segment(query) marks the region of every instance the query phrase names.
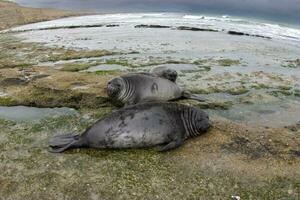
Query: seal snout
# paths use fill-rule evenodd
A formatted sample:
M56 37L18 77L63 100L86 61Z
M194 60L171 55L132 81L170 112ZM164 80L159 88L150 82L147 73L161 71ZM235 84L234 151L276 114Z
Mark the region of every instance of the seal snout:
M211 126L211 124L209 120L209 118L207 114L203 112L201 112L197 114L196 121L196 125L197 129L200 133L204 133L204 132L208 131Z
M120 81L118 79L114 79L110 81L107 84L106 90L109 97L110 96L112 97L117 95L121 89L122 85Z
M174 82L176 81L178 74L175 70L168 70L166 71L164 76L171 81Z
M115 92L116 94L116 89L112 84L108 84L106 90L107 90L107 94L110 96L114 94Z

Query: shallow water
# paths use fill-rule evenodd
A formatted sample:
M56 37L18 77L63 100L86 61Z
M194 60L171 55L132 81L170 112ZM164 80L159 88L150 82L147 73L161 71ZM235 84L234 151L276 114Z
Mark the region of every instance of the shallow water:
M176 70L177 72L182 73L190 72L195 71L200 71L200 69L197 65L193 64L166 64L162 65L154 66L157 67L164 66L170 69ZM153 66L152 68L154 68Z
M285 39L300 42L300 31L296 29L276 24L265 23L252 20L230 17L226 18L219 16L212 16L194 15L178 13L128 13L126 14L112 14L93 16L89 16L70 18L55 20L56 21L38 23L35 25L27 25L11 29L14 30L20 30L37 29L49 27L63 27L69 25L83 25L106 24L121 24L121 27L131 27L140 24L156 24L170 26L180 26L189 25L194 27L215 29L221 31L239 31L255 35L257 34L274 38Z
M77 113L74 109L68 108L40 108L21 106L14 106L10 107L0 106L0 119L2 119L20 122L23 121L34 121L42 119L48 117L55 117L72 115L76 115Z
M243 123L252 126L257 127L257 126L277 128L296 124L300 119L300 103L299 99L286 99L281 101L269 103L247 104L240 104L234 105L228 110L216 110L208 111L214 115L218 115L227 118L236 122Z

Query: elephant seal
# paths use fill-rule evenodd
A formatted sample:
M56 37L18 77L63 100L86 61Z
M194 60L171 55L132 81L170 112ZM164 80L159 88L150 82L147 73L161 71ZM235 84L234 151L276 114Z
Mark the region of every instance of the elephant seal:
M107 94L114 104L118 106L123 105L129 105L136 104L142 102L146 102L165 101L174 100L182 98L187 98L194 99L200 101L205 101L204 99L196 95L190 93L181 89L177 84L167 79L140 73L134 73L132 74L128 74L115 78L108 82L107 87Z
M207 114L199 109L184 105L173 103L145 103L130 106L123 108L105 116L90 127L81 135L75 135L69 134L56 136L50 140L49 145L52 149L49 152L62 152L67 149L84 147L99 148L136 148L151 147L159 145L163 145L158 151L167 151L181 146L185 140L199 135L207 131L210 127L209 118Z
M167 79L173 82L176 82L178 74L176 70L171 69L164 66L158 66L160 67L156 67L150 70L150 72L138 72L134 74L141 74L151 76L163 78Z
M150 69L150 73L159 77L165 78L173 82L176 82L176 80L178 76L178 74L176 70L169 68L168 68L165 66L160 66L156 67L151 70Z

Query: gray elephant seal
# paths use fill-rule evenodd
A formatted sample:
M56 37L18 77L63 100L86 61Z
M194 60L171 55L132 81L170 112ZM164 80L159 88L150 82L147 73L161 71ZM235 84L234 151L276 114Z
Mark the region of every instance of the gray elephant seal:
M158 151L167 151L181 146L186 139L197 136L207 131L210 127L208 115L199 109L174 103L146 103L126 107L112 113L102 118L90 127L81 135L70 135L72 134L55 136L50 142L51 152L64 152L66 149L84 147L101 148L135 148L150 147L158 145L163 145Z
M115 78L108 82L107 87L107 92L108 96L112 101L116 105L129 105L136 104L142 102L146 102L165 101L174 100L182 98L187 98L194 99L200 101L204 101L204 99L196 95L190 93L181 89L177 84L167 79L149 75L145 74L134 73L125 75Z
M160 67L156 67L150 70L150 72L139 72L134 74L141 74L151 76L157 77L164 78L173 82L176 82L178 75L177 71L166 67L164 66L158 66Z
M167 79L173 82L176 82L176 80L178 76L178 74L176 70L168 68L165 66L159 66L157 67L156 67L151 70L150 69L150 73L156 76Z

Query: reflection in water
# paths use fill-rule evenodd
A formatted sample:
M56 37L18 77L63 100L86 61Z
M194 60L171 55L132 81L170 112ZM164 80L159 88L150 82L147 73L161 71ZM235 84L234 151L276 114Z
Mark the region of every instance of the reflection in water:
M269 103L255 104L243 104L233 105L230 109L226 110L210 111L212 114L216 114L234 121L244 123L248 125L255 126L261 126L272 127L276 128L296 124L300 119L300 103L299 99L288 98L284 100L276 102Z
M46 117L50 117L68 115L74 115L78 113L73 109L69 108L40 108L21 106L14 106L10 107L0 106L0 119L10 120L15 121L31 121L38 120L42 119Z

